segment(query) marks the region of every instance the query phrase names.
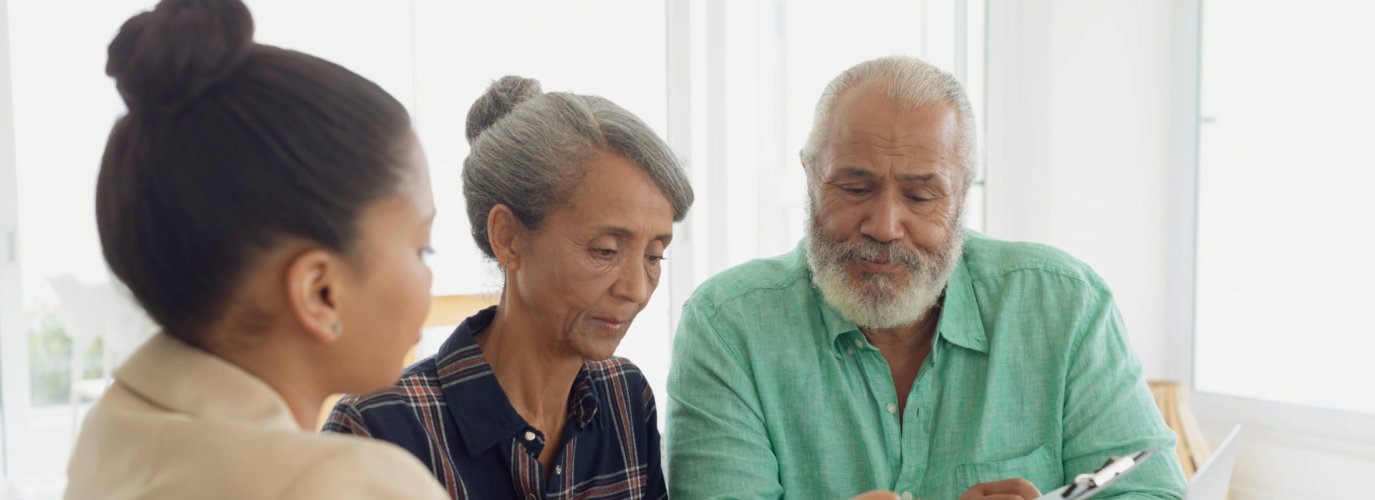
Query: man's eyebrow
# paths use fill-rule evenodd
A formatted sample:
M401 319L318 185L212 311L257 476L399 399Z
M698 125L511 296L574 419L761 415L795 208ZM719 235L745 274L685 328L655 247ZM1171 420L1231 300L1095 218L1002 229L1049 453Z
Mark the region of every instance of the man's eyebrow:
M837 176L871 178L878 177L874 172L864 169L856 167L838 167L836 171ZM908 182L915 182L924 183L929 182L936 178L938 174L934 173L916 174L904 174L899 176L900 180Z
M839 167L836 172L837 176L845 176L871 178L876 177L876 174L868 170L855 167Z

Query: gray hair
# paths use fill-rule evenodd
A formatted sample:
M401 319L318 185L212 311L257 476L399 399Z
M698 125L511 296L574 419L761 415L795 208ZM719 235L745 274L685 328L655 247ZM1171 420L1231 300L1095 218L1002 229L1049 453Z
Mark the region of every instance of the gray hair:
M488 238L487 217L495 205L506 205L526 230L538 230L549 213L565 203L583 176L583 164L602 154L613 153L625 156L652 179L674 208L674 222L680 222L686 215L695 197L685 173L668 145L635 115L602 97L558 92L544 93L537 80L515 76L506 76L494 82L472 106L467 116L466 135L472 149L463 166L464 194L474 240L487 257L495 257Z
M963 185L965 193L977 175L978 155L976 128L972 108L961 84L951 75L930 64L909 56L890 56L862 62L844 71L830 82L821 95L816 108L813 126L806 143L801 152L801 157L809 177L815 176L814 163L817 155L827 139L837 99L851 89L863 83L877 81L886 89L889 102L914 109L933 103L945 103L956 111L961 136L956 147L961 160L964 177Z

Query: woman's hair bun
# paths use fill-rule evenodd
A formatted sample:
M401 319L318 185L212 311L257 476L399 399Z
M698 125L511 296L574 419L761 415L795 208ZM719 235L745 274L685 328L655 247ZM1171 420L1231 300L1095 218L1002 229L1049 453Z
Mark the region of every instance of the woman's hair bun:
M174 113L187 105L208 88L225 78L245 59L253 45L253 21L248 8L239 0L162 0L154 9L135 16L126 21L108 48L107 74L115 79L117 88L131 112L158 113Z
M534 79L508 75L492 83L484 94L475 101L468 112L466 122L466 139L471 144L484 131L509 113L520 103L543 94L540 84Z

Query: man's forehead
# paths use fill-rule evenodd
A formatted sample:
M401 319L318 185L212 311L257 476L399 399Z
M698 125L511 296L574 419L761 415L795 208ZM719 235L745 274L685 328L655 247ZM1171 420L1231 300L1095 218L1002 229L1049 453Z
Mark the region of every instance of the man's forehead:
M958 163L957 153L958 147L954 140L944 133L939 125L915 123L881 123L859 120L847 124L844 129L835 132L824 155L832 167L877 167L881 165L900 166L922 170L944 167L952 167Z
M917 105L895 101L889 98L886 89L875 84L863 84L848 91L838 99L829 124L829 141L833 147L853 142L883 146L913 146L936 150L953 149L958 141L959 128L957 115L953 107L946 103L938 101Z

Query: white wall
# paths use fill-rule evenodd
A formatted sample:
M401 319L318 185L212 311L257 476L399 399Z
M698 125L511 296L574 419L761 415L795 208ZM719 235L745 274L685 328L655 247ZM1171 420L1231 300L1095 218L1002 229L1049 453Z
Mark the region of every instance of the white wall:
M1113 290L1148 379L1188 380L1191 361L1194 154L1196 109L1198 0L1057 0L1053 1L988 0L988 232L996 237L1045 243L1064 249L1095 267ZM1291 433L1244 429L1233 482L1232 500L1313 499L1343 498L1350 493L1352 479L1375 470L1375 457L1341 452ZM1219 439L1231 423L1200 409L1198 416L1209 434Z
M1168 311L1165 281L1170 230L1163 215L1169 198L1171 154L1171 90L1170 25L1172 13L1169 2L1105 2L1093 0L1063 0L1052 3L992 0L989 7L988 233L999 238L1040 242L1061 248L1090 264L1112 288L1148 378L1168 378L1165 350Z

